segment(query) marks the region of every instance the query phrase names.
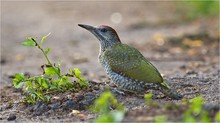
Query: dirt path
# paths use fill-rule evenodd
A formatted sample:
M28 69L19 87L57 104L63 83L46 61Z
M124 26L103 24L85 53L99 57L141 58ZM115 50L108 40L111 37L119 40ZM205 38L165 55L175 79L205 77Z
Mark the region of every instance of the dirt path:
M26 72L32 75L37 75L41 73L40 66L45 62L39 51L35 49L22 47L20 43L25 40L25 37L34 36L41 37L51 32L50 36L44 45L51 48L50 58L55 62L62 61L62 69L65 73L70 68L78 67L83 72L84 76L87 80L94 81L100 83L110 82L97 60L99 49L98 41L90 34L76 25L79 23L83 23L95 25L105 24L110 25L116 29L123 42L133 46L140 50L159 70L170 85L182 93L187 94L185 99L190 99L198 95L202 95L207 105L217 105L220 103L219 82L219 31L218 18L191 21L187 23L177 22L175 17L180 17L175 11L175 2L14 2L10 2L1 2L1 71L1 81L0 122L6 122L9 114L17 116L16 122L63 122L86 121L92 121L97 115L85 109L80 110L82 114L86 114L86 118L82 118L70 115L69 114L73 108L66 110L62 108L54 111L50 110L37 116L35 111L29 111L37 106L13 105L14 101L22 100L21 92L12 88L11 78L15 73ZM116 94L117 99L125 105L128 111L124 121L145 121L159 113L154 111L150 114L144 110L150 109L144 104L144 99L133 94L119 95ZM154 101L161 103L181 103L181 101L174 101L167 98L157 91L151 91L155 94ZM122 19L120 23L113 17L114 13L119 13ZM179 114L176 118L171 111L169 119L174 121L181 117ZM58 96L75 95L70 93L65 93Z

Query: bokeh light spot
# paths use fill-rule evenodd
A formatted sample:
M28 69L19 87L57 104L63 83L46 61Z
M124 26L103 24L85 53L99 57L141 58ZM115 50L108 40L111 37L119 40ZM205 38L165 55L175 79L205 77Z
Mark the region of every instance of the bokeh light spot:
M111 14L111 19L110 17L111 21L112 22L116 24L117 24L121 23L122 19L122 15L120 13L116 12Z

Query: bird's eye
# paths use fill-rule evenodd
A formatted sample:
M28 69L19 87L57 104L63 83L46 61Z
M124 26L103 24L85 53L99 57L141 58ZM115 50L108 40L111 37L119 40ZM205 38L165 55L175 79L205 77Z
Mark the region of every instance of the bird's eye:
M102 27L101 32L107 32L107 29L103 28Z

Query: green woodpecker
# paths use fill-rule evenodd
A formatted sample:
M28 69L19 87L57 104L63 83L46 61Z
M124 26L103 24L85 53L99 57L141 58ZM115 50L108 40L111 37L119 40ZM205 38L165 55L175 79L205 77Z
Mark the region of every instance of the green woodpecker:
M104 69L104 70L113 82L121 89L134 92L137 93L142 93L149 89L159 90L160 91L167 96L173 99L181 99L183 96L179 94L174 90L171 89L168 85L163 79L161 75L154 65L147 60L138 50L121 42L115 30L109 26L103 25L96 27L95 27L88 25L83 24L79 24L80 27L84 28L92 33L99 40L100 46L99 61Z

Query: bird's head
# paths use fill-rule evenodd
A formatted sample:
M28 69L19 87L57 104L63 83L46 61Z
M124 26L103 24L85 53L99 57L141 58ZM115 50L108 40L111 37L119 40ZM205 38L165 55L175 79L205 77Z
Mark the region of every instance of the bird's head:
M82 24L77 24L81 27L84 28L89 31L96 36L99 40L101 44L101 48L104 50L109 47L117 43L121 43L121 42L116 32L112 27L104 25L98 26L96 27L88 25Z

